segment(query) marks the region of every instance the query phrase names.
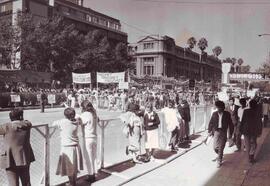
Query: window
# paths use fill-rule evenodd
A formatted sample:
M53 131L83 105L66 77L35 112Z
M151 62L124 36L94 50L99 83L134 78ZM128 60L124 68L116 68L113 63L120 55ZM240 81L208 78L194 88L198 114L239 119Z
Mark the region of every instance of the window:
M113 22L109 22L109 27L114 29L115 28L115 24Z
M98 18L94 16L92 18L92 22L97 23L98 23Z
M90 22L92 21L90 20L92 20L90 15L86 15L86 20Z
M0 7L0 13L11 11L12 11L12 3L9 2L9 3L2 4Z
M144 43L144 49L153 49L154 47L154 43Z
M115 29L117 30L121 30L121 26L119 24L115 24Z
M99 24L104 25L102 26L107 26L107 21L105 19L101 18L99 20Z
M154 57L144 57L143 60L145 62L154 62Z
M143 71L144 75L153 75L154 73L154 66L150 65L146 65L146 67L145 65Z

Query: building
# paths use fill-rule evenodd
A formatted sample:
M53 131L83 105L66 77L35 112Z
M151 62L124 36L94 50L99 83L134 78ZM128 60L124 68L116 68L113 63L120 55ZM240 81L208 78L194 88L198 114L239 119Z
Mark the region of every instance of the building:
M92 30L100 30L103 34L107 36L110 43L113 48L116 44L120 42L127 43L127 34L121 31L121 24L119 20L93 10L94 9L84 7L84 0L0 0L0 18L7 19L12 19L14 25L18 11L28 12L37 18L43 17L48 18L54 15L59 14L63 16L67 22L74 24L78 30L82 33L86 33ZM15 60L15 63L19 63L21 54L17 52L12 59Z
M129 45L129 51L133 58L136 69L134 72L135 76L141 77L147 75L155 77L158 76L169 77L173 77L176 79L189 79L204 80L204 82L213 82L217 83L221 81L222 69L221 65L221 61L217 58L212 56L205 55L201 55L188 49L181 47L176 45L174 39L167 36L154 36L150 35L142 38L136 43Z

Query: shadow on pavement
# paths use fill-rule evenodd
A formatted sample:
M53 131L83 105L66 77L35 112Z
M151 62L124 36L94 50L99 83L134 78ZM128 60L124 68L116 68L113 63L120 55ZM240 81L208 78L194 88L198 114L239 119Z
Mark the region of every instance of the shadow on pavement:
M173 155L177 153L178 152L170 151L162 150L158 150L153 153L154 158L159 159L166 159Z

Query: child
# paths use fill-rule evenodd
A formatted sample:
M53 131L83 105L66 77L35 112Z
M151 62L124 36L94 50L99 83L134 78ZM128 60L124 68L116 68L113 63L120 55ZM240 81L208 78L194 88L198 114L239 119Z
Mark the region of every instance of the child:
M70 184L70 185L75 186L76 186L76 182L78 170L82 170L83 168L82 160L82 156L79 144L79 139L77 134L78 128L79 123L80 125L80 120L76 119L75 118L75 110L72 108L66 108L64 111L65 119L63 119L53 122L52 126L57 128L60 129L61 143L61 148L60 155L57 168L56 175L67 176L68 176Z

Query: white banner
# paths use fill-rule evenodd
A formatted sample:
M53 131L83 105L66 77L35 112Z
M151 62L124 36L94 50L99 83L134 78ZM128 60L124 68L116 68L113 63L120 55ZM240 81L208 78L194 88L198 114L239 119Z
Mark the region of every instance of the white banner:
M97 82L100 83L115 83L124 82L125 72L115 73L101 73L97 72Z
M11 97L11 102L21 102L20 95L10 95Z
M73 83L82 84L90 84L91 82L91 73L77 74L79 73L72 73L72 75Z
M119 82L119 89L129 89L129 83L127 82Z
M55 104L56 102L56 97L55 99L56 96L52 94L49 94L48 97L48 103L51 104Z

